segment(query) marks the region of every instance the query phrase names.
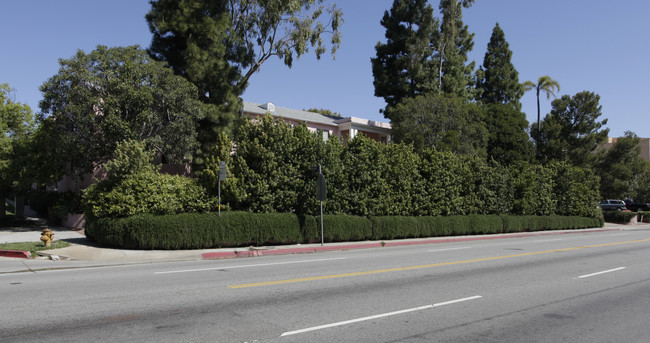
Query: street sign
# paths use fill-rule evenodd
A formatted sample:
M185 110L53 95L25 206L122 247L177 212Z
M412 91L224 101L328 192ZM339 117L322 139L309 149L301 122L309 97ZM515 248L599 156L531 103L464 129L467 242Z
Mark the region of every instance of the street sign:
M220 161L219 164L219 181L225 181L227 176L226 171L226 162L224 161Z
M318 176L316 184L316 194L317 200L324 201L328 200L327 199L326 181L323 174L322 173L318 175Z

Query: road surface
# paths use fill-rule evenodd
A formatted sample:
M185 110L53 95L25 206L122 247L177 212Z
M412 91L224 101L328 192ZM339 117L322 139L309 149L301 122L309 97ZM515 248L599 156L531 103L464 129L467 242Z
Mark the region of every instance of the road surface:
M650 231L637 230L553 235L505 239L240 259L159 263L0 274L0 291L2 307L0 314L0 342L329 342L647 342L650 335Z

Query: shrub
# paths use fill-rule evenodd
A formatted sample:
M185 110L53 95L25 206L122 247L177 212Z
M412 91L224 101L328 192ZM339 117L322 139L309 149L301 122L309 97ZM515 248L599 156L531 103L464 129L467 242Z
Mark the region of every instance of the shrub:
M123 218L100 218L89 223L86 228L86 235L92 238L99 243L105 245L133 249L193 249L270 244L293 244L301 241L298 218L294 215L289 213L274 213L256 214L248 212L224 212L220 217L215 213L192 214L188 213L173 215L158 215L144 214Z
M303 242L320 242L320 217L306 215L302 220L293 213L272 213L224 212L220 217L216 213L161 215L143 214L122 218L99 218L86 224L86 235L104 245L135 249L195 249L221 247L233 247L255 245L292 244ZM413 237L426 237L530 231L545 229L577 229L602 226L601 218L592 218L553 216L528 216L516 217L512 216L480 215L444 217L440 216L413 217L389 216L368 218L344 215L325 215L324 220L325 242L373 239L374 240Z
M341 241L354 241L371 239L373 230L372 223L369 219L365 217L345 215L323 215L323 223L325 240L330 242ZM319 221L321 217L313 217Z
M604 221L606 222L617 223L621 223L625 224L630 222L633 218L637 216L636 212L614 211L604 211L603 213Z
M382 216L380 217L371 217L370 220L372 222L373 232L372 238L376 240L382 239L411 238L423 237L422 228L420 217L396 216Z
M193 180L182 176L162 174L156 172L148 171L140 173L129 175L115 184L110 180L105 180L90 186L85 192L83 200L84 211L88 219L108 217L123 217L146 213L159 215L192 212L206 212L211 208L204 189Z

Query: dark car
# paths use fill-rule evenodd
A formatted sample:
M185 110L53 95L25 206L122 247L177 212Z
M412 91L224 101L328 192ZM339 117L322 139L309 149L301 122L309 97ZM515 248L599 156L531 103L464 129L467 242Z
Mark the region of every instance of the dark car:
M650 203L641 203L635 202L631 199L627 199L624 201L627 209L628 209L635 212L642 211L649 211L650 209Z
M603 200L599 205L600 208L604 211L617 211L626 210L627 208L625 202L622 200Z

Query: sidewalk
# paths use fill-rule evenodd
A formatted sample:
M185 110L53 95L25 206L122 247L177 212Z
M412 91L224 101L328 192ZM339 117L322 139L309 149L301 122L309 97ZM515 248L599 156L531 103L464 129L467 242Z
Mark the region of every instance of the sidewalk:
M142 263L191 260L249 257L334 251L414 245L498 239L578 233L629 230L650 230L650 224L644 223L633 225L607 224L602 228L579 230L564 230L473 236L460 236L395 240L382 242L376 241L326 243L323 247L319 244L312 244L280 246L228 248L195 250L137 250L115 249L98 247L76 231L59 228L53 228L55 239L62 239L73 243L70 247L59 249L47 250L42 252L53 257L54 261L45 257L34 259L0 257L0 274L4 273L23 272L48 269L60 269ZM28 228L18 229L0 229L0 242L9 241L40 241L40 229Z

